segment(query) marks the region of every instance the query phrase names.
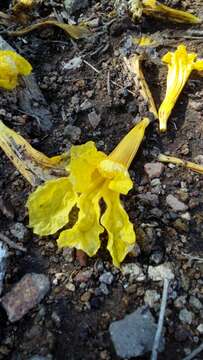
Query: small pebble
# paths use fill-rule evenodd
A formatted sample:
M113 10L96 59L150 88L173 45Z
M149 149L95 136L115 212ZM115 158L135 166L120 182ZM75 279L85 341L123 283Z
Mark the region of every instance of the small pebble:
M108 285L111 285L113 281L114 278L111 272L107 272L103 273L99 278L99 281L102 283L104 283Z
M179 312L179 318L181 322L186 323L190 325L191 324L193 319L193 315L192 312L189 311L185 308L183 309Z

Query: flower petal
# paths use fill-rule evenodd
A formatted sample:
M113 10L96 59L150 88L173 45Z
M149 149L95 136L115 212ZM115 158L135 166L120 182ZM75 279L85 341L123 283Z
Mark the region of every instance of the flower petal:
M118 193L127 194L130 189L132 188L133 184L131 180L128 172L126 168L121 164L120 164L108 159L102 161L101 162L98 167L99 171L104 178L111 179L108 183L108 187L112 190L118 192Z
M126 256L132 249L134 245L136 238L132 223L129 220L129 218L121 203L119 194L114 192L107 189L107 190L102 193L104 200L106 204L106 210L101 219L101 223L107 231L108 235L108 245L107 247L112 257L115 266L119 267L121 262L123 261Z
M71 160L69 166L71 176L70 177L72 183L75 191L80 192L86 192L95 180L95 176L92 178L97 166L103 159L107 158L107 155L97 150L94 142L90 141L82 145L76 146L71 147Z
M162 61L168 64L167 86L166 93L165 97L159 109L158 116L159 114L160 131L167 131L167 122L172 110L175 105L177 100L187 81L192 71L195 67L195 63L197 54L193 53L188 53L185 45L181 44L174 53L170 52L163 56Z
M57 242L59 247L74 247L82 250L90 256L94 256L97 252L100 246L100 235L104 230L100 223L100 209L99 202L100 198L101 198L97 192L91 192L91 193L80 196L77 203L79 210L78 220L75 224L72 229L69 229L62 232L61 233Z
M42 236L56 233L57 230L61 229L64 225L68 223L69 219L69 214L71 210L75 204L77 200L77 195L73 192L72 185L70 182L68 176L63 178L57 179L47 181L43 186L39 186L36 191L32 193L29 197L27 202L27 206L29 211L29 224L33 229L34 233Z

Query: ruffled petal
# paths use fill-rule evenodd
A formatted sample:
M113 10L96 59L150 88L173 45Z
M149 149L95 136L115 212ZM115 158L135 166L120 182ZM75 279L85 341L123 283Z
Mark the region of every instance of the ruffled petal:
M101 219L101 223L107 231L108 235L108 245L107 247L111 255L115 266L119 267L121 262L123 261L126 256L132 249L134 245L136 238L132 223L129 220L129 218L121 203L119 194L114 192L107 189L103 193L103 198L106 204L106 210Z
M76 192L86 192L95 180L95 173L97 165L104 159L108 156L107 155L97 150L94 142L90 141L82 145L76 146L71 147L71 160L69 166L70 174L70 178Z
M97 252L100 246L100 235L104 230L100 223L100 209L99 202L100 198L99 194L95 191L85 195L81 195L77 203L79 210L78 220L75 224L72 229L69 229L62 232L61 233L57 242L59 247L74 247L82 250L90 256L94 256Z
M133 184L131 180L128 172L126 168L121 164L115 162L111 160L105 159L107 160L104 160L100 163L98 168L100 173L103 177L108 179L110 180L108 184L109 189L110 189L119 193L126 194L127 194L130 189L132 188Z
M43 186L39 186L36 191L32 193L29 197L27 202L27 206L29 211L29 226L33 228L34 233L42 236L47 235L53 234L67 224L69 220L69 214L71 210L75 204L77 200L77 195L73 192L72 185L67 177L61 178L47 181Z

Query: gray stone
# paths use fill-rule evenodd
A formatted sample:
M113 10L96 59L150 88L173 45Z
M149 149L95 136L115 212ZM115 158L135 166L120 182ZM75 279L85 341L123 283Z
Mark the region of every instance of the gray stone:
M71 141L75 141L79 140L79 139L81 135L81 129L78 127L71 125L67 125L64 130L64 135L68 137Z
M100 114L98 115L94 109L93 111L88 114L88 119L93 129L97 129L96 128L99 124L101 120L101 116Z
M197 329L200 334L203 334L203 323L199 325L198 325Z
M160 298L160 294L155 290L146 290L145 293L144 300L145 304L149 305L149 307L153 308L155 304L156 303L158 302Z
M149 177L151 179L155 178L159 178L164 170L164 165L162 163L156 162L154 163L148 163L144 165L144 169L146 173Z
M130 263L123 265L121 268L121 270L124 276L129 276L129 278L130 282L137 281L143 281L145 280L145 276L141 268L141 267L134 263Z
M75 253L75 252L74 248L64 248L63 251L63 255L66 262L71 263L74 261Z
M20 241L23 241L26 237L28 234L28 229L21 223L18 222L14 224L10 229L11 234Z
M168 206L169 205L173 210L173 211L178 212L183 212L187 210L188 208L188 206L181 201L176 198L176 197L172 195L168 195L166 198L166 202Z
M44 297L50 289L50 283L48 277L43 274L39 274L31 273L32 274L27 274L12 288L10 292L5 295L1 300L1 304L7 313L8 317L11 322L14 322L21 319L25 314L39 303Z
M102 283L106 283L104 284L111 285L112 283L114 278L112 273L110 272L106 272L104 273L99 277L99 281Z
M6 245L2 242L0 242L0 295L1 295L3 288L3 283L6 271L7 261L8 253L8 249Z
M161 281L165 279L166 278L169 280L173 280L174 278L174 272L173 274L171 263L167 263L167 262L157 266L149 266L148 271L148 275L151 280L156 281Z
M202 303L199 299L194 296L191 296L189 300L189 304L195 309L197 310L201 310L203 308L203 304Z
M101 283L100 287L99 285L99 289L100 289L102 294L107 295L109 295L109 291L107 285L105 283Z
M68 15L72 15L74 12L87 8L89 4L89 1L87 0L65 0L64 3L64 5L68 14Z
M145 193L137 195L137 198L143 202L143 203L147 205L151 205L155 207L155 206L159 205L159 199L157 195L155 194L150 193L152 192L149 192Z
M183 308L185 306L186 302L186 296L179 296L174 302L174 306L179 309Z
M150 311L144 306L139 308L128 316L127 314L123 320L116 321L111 323L109 329L112 341L114 345L117 355L123 359L129 359L133 357L141 356L147 352L150 352L152 349L157 326L156 327L155 321ZM162 336L159 351L164 351L164 339Z
M83 62L81 57L75 57L73 58L69 61L67 63L63 62L62 65L63 70L73 70L77 69L81 67L82 63Z
M186 308L182 309L179 313L179 317L180 321L184 323L191 324L193 319L193 315L192 312L189 311Z

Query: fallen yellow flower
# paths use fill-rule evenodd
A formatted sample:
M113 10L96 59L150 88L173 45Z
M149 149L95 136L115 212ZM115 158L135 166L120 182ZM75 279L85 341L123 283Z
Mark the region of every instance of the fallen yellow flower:
M16 51L8 50L0 50L0 87L8 90L12 90L13 89L17 86L18 82L18 77L19 75L23 75L25 76L30 74L32 70L32 67L28 61L20 55L15 52Z
M35 192L30 195L27 204L30 220L29 224L37 235L46 235L53 234L69 223L69 215L72 209L76 206L79 211L77 220L72 227L62 231L57 241L59 247L74 247L82 250L90 256L94 256L97 252L101 244L100 235L106 230L108 237L108 243L107 247L112 257L115 266L119 266L129 252L133 248L136 238L132 223L130 222L127 214L122 205L120 198L120 194L126 195L133 185L128 172L128 168L136 153L144 136L145 130L150 122L148 118L144 118L141 122L136 125L123 139L109 156L102 152L97 150L94 143L90 141L83 145L77 146L73 146L71 150L69 167L70 175L56 180L47 181L43 186L39 186ZM101 199L105 203L105 207L101 207Z
M75 39L79 39L84 38L90 35L90 32L85 24L74 25L62 23L57 21L58 20L47 19L49 20L43 20L39 22L18 30L14 31L9 31L6 33L10 36L21 36L25 35L30 32L47 26L54 26L59 28L63 30L71 37Z
M155 119L158 119L158 114L157 112L155 103L150 90L144 76L142 69L142 56L137 54L132 55L128 60L125 56L124 61L134 80L136 87L138 83L138 85L139 91L143 98L147 103L150 112L154 115Z
M165 97L159 109L158 115L159 117L160 131L167 131L167 121L176 102L188 79L190 75L193 70L203 71L203 60L197 60L197 54L193 53L188 53L185 46L181 44L174 53L170 52L166 53L161 60L168 65L167 85Z
M171 8L167 6L160 3L159 1L155 0L143 0L142 4L143 8L143 14L163 19L164 20L168 20L173 21L179 23L185 23L198 24L202 22L201 19L187 12Z
M19 171L32 186L37 186L46 180L68 174L66 170L69 159L68 154L64 154L50 158L35 149L21 136L14 131L9 128L0 120L0 147L5 153Z
M172 156L168 156L161 154L160 153L159 158L158 156L159 161L166 163L170 163L184 167L189 169L200 174L203 174L203 166L190 161L182 160L178 158Z

